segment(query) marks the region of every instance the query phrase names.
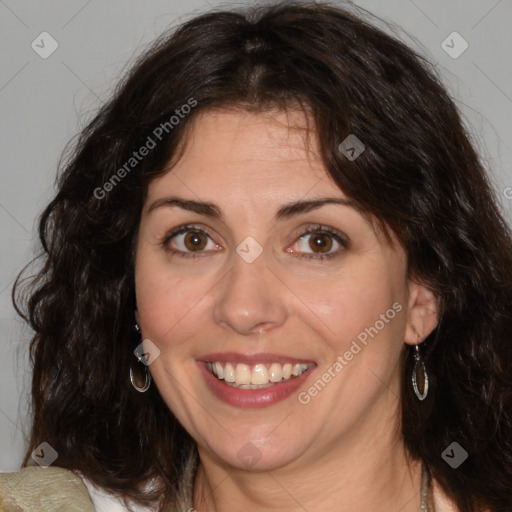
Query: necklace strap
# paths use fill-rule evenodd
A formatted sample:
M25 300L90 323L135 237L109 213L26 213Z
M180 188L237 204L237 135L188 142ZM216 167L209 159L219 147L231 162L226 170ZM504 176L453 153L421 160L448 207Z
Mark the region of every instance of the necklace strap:
M418 512L435 512L434 506L431 498L430 477L429 472L426 470L425 465L422 465L422 471L420 491L421 498L421 502L420 507Z

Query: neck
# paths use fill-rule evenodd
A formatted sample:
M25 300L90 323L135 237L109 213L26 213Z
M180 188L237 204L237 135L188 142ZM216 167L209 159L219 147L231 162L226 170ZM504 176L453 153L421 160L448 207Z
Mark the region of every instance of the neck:
M305 453L289 465L270 471L258 472L229 467L203 450L199 450L201 460L196 477L194 489L194 505L196 510L203 512L226 512L234 510L274 511L278 508L282 512L305 510L309 512L324 512L330 510L357 512L365 512L369 510L411 512L418 512L420 502L421 462L409 460L397 428L381 429L375 429L375 418L364 425L359 425L341 442L327 446L312 456ZM381 416L381 423L385 425L397 425L389 417L389 413Z

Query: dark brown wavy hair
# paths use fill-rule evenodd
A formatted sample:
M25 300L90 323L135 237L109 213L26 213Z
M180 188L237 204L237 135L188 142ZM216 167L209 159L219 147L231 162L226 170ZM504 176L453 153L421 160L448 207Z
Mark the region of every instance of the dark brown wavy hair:
M401 420L404 443L410 456L421 461L462 512L477 512L485 507L494 512L512 511L512 235L497 206L497 200L457 109L445 90L435 68L420 54L378 28L366 11L326 4L288 3L200 14L159 39L139 59L124 78L109 101L100 108L60 166L57 193L40 218L41 269L30 277L19 276L12 293L19 312L36 331L29 349L33 366L32 399L33 427L23 466L29 464L31 451L45 440L59 453L55 465L81 472L95 483L137 504L156 504L161 497L160 510L179 511L191 507L198 456L195 442L178 422L153 385L145 395L135 391L129 381L129 366L134 363L134 244L148 185L178 153L192 120L207 109L233 107L259 112L275 109L300 108L313 116L321 156L327 171L347 196L380 224L395 233L407 253L409 277L425 284L437 295L440 313L438 326L421 346L431 384L427 399L420 403L411 391L412 353L404 343ZM161 141L117 180L113 178L164 122L191 100L198 104L163 134ZM337 148L349 134L355 134L366 146L364 153L351 162ZM468 459L454 470L442 458L443 451L455 440L468 452ZM157 486L148 492L143 484L154 477Z

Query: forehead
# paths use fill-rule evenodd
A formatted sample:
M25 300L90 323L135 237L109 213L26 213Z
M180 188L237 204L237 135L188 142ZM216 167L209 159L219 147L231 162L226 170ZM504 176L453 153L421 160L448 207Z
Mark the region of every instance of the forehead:
M300 110L257 113L240 110L211 110L199 113L188 128L180 159L168 168L167 172L149 184L148 199L152 199L164 189L211 197L215 194L219 200L228 201L244 198L263 200L267 191L274 199L297 198L308 194L344 197L342 192L328 175L318 152L313 122Z

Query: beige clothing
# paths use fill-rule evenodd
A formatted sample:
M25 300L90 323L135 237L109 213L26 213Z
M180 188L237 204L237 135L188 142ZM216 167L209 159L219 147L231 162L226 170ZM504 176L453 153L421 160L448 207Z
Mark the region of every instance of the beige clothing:
M56 467L43 468L38 466L25 468L19 471L10 473L0 473L0 511L5 512L99 512L122 511L126 510L117 499L105 491L95 489L88 480L84 480L72 471ZM436 483L433 484L434 512L458 512L455 507Z
M7 512L96 512L82 479L70 471L56 467L43 468L38 466L25 468L20 471L0 474L0 510Z

